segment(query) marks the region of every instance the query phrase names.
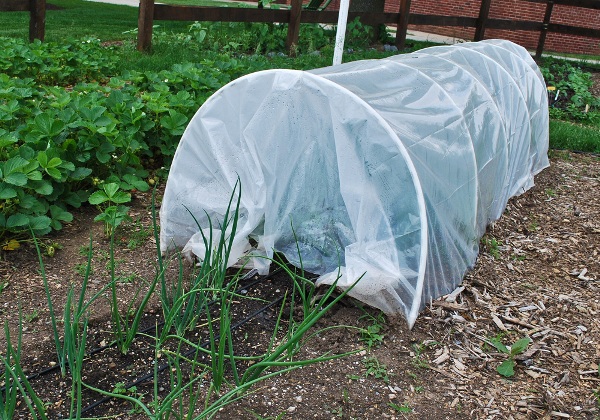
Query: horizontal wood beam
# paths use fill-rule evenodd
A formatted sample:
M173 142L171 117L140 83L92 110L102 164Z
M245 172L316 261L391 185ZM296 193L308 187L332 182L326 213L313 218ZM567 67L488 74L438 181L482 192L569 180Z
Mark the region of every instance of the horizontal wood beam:
M475 27L477 22L477 18L454 16L441 16L437 15L415 14L411 14L409 17L409 24L420 25L445 26L452 26Z
M567 25L559 24L552 24L552 23L548 25L548 31L553 32L566 34L573 35L590 37L595 38L600 38L600 29L596 29L577 27Z
M30 11L30 0L0 0L0 11ZM46 4L46 10L61 10L64 8L51 4Z
M580 7L594 9L600 9L600 1L596 0L553 0L553 3L567 6ZM542 3L546 4L548 0L525 0L525 1L537 3Z
M291 11L287 9L271 9L220 7L182 6L175 6L160 4L154 4L154 20L195 21L253 22L286 23L290 22ZM376 13L350 12L348 16L350 22L359 16L362 24L397 23L400 13ZM338 11L315 11L303 10L300 17L302 23L338 23Z
M236 22L289 22L290 10L262 9L255 8L213 7L185 6L179 6L160 4L154 4L154 20L191 21L213 21Z
M543 26L543 22L527 21L516 21L501 19L489 19L488 22L487 27L491 29L519 30L528 31L538 31L542 30Z
M291 12L287 9L268 9L213 7L179 6L156 4L154 8L154 20L161 20L249 22L271 22L286 23L290 21ZM439 26L476 27L477 19L472 17L409 14L409 24ZM522 30L527 31L539 31L543 29L543 23L532 21L515 21L503 19L488 19L485 26L489 29ZM359 16L361 23L368 25L383 23L397 23L400 17L400 13L373 13L351 12L349 16L349 22ZM303 10L300 18L302 23L325 23L334 24L338 22L338 11L315 11ZM600 30L557 24L550 24L547 31L576 35L599 37ZM0 4L8 1L0 0Z
M29 0L0 0L0 11L29 11L30 7L30 3Z

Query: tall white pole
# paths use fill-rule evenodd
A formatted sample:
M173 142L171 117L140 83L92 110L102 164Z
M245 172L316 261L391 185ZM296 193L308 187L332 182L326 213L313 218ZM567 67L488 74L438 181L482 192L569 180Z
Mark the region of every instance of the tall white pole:
M344 45L345 40L345 36L348 14L350 0L341 0L339 11L335 45L333 61L333 65L337 65L341 64Z

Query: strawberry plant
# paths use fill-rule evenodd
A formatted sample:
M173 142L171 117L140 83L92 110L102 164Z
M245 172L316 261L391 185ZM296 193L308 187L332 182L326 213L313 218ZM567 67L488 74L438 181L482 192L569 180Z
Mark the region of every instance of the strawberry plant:
M63 45L36 42L29 44L14 39L2 39L4 48L0 53L0 195L0 239L11 234L27 234L31 228L36 235L43 235L71 221L72 217L69 209L90 201L97 205L100 192L111 198L104 186L115 184L119 193L134 190L147 191L149 171L168 166L177 146L179 139L192 115L210 94L231 80L232 75L240 71L236 60L215 63L207 60L194 64L174 65L172 69L159 72L144 72L128 71L118 75L110 48L104 48L97 40L70 41ZM121 203L109 200L110 205L102 209L104 221L110 218L118 224L126 212Z
M128 212L129 208L123 204L131 201L131 195L121 190L119 183L107 183L102 185L101 189L91 194L88 200L90 204L99 206L102 211L94 220L104 222L105 226L105 232L107 236L111 236L115 230L124 220L128 219Z

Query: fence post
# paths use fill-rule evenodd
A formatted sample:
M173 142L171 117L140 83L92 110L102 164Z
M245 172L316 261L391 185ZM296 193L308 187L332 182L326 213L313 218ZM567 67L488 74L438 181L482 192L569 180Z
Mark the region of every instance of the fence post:
M152 41L153 20L154 10L154 0L140 0L138 16L138 28L137 51L146 51L150 50Z
M286 43L286 47L290 56L295 56L297 51L299 36L302 8L302 0L292 0L291 5L290 18L289 22Z
M490 9L491 0L482 0L480 8L479 16L477 20L475 33L474 37L474 41L480 41L484 39L485 31Z
M408 26L410 10L411 0L400 0L399 19L397 23L396 40L396 46L400 52L405 48L406 37Z
M34 39L38 39L43 41L45 37L45 28L46 6L46 0L30 0L29 3L30 16L29 33L29 39L32 43Z
M548 28L551 18L554 2L553 0L549 0L547 3L546 8L542 29L541 28L538 44L535 55L535 59L538 60L541 58L544 47L546 37L548 30Z

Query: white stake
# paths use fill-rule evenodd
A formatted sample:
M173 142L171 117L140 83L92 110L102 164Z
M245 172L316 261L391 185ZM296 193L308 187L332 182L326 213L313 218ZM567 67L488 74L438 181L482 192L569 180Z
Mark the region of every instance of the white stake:
M333 61L333 65L337 65L341 64L344 45L345 40L345 36L348 14L350 0L341 0L338 21L334 53Z

